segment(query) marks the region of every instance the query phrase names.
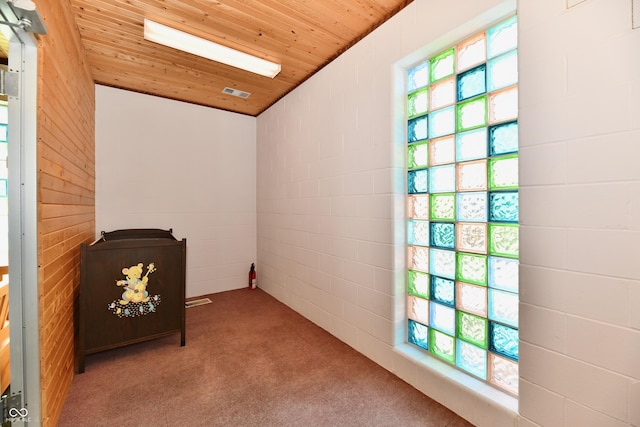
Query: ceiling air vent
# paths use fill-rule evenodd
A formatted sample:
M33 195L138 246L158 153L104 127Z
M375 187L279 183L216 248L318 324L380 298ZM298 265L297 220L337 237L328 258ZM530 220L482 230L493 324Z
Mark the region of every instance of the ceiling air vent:
M231 88L227 87L226 87L222 90L222 94L223 93L239 97L245 99L249 97L250 93Z

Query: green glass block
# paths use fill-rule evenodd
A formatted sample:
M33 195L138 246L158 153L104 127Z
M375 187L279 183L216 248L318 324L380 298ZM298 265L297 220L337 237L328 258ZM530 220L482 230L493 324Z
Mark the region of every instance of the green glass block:
M457 337L463 340L485 349L487 348L488 338L488 323L487 319L461 311L457 311Z
M492 58L517 47L518 38L517 35L517 17L514 16L495 25L487 30L487 47L488 57Z
M430 115L431 124L429 130L429 138L435 138L455 133L455 110L453 106L432 112Z
M428 110L428 103L429 97L428 88L424 88L408 95L408 117L411 118L418 116L427 112Z
M487 256L477 254L461 253L457 253L456 268L456 280L486 286L487 282Z
M434 329L430 327L429 332L429 349L431 353L451 363L455 363L455 339L448 335Z
M456 350L456 365L460 368L484 380L487 378L487 351L474 345L458 339L456 342L457 347Z
M408 318L426 325L428 325L429 319L429 301L425 299L409 295L407 298L407 314Z
M468 130L473 129L487 125L487 97L485 95L456 104L456 132L462 132Z
M489 254L492 255L516 258L519 256L519 228L517 224L495 224L489 223Z
M420 143L412 144L407 146L407 169L415 169L426 168L428 165L428 154L429 148L427 142Z
M429 274L420 271L408 270L408 293L422 298L429 299L430 282L430 278Z
M430 75L432 83L454 74L454 57L454 47L430 59Z
M490 190L499 190L518 189L518 154L514 154L500 157L492 158L488 159L488 184Z
M430 206L431 210L430 219L433 221L455 221L455 200L456 198L455 193L445 193L441 194L430 194Z
M428 60L408 70L407 75L407 84L409 93L414 90L425 86L429 84L430 64Z

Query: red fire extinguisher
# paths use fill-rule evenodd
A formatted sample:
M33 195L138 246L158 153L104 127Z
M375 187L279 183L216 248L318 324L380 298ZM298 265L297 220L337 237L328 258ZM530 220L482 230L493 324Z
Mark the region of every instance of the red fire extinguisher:
M250 268L248 280L248 287L251 289L255 289L257 286L257 274L254 263L252 263Z

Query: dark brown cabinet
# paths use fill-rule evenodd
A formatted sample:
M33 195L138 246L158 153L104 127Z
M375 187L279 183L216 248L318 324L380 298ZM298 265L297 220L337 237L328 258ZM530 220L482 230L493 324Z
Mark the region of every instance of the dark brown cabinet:
M83 244L81 248L80 292L79 299L78 372L84 372L86 355L177 333L181 334L181 345L185 346L185 289L186 239L178 240L174 237L171 230L149 229L128 229L102 233L101 238L89 245Z

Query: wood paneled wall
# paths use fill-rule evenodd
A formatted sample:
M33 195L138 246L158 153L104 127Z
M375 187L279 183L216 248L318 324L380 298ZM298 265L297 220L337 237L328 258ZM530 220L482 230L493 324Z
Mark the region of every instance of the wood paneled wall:
M38 157L38 252L42 420L45 427L56 425L74 374L74 307L77 300L79 281L80 243L93 241L95 234L95 95L93 79L84 54L79 34L68 0L57 1L35 0L49 33L39 38L37 143Z

